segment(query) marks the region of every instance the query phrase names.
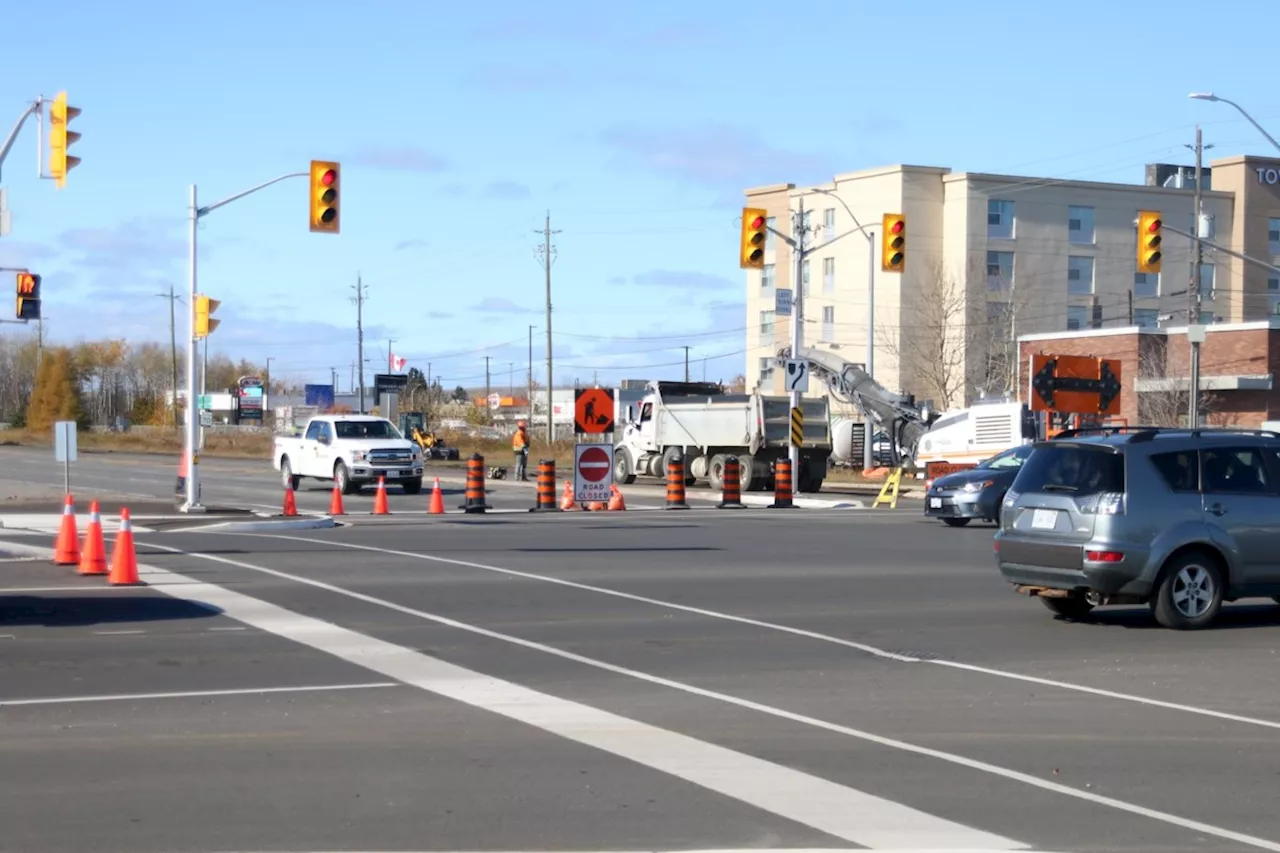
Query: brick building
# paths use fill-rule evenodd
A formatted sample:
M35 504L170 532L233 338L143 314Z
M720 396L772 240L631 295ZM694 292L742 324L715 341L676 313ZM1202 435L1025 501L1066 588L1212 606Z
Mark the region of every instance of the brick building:
M1025 398L1031 356L1036 353L1089 356L1120 360L1122 378L1121 418L1132 424L1173 425L1186 423L1189 381L1189 348L1186 325L1156 329L1131 327L1022 335L1018 340L1022 373L1019 384ZM1280 316L1262 321L1209 324L1201 351L1200 379L1202 419L1209 424L1257 428L1265 420L1280 420L1280 390L1273 379L1280 370Z

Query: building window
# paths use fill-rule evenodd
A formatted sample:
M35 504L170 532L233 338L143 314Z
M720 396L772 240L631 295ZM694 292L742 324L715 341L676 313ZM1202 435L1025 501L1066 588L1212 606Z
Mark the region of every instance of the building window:
M1151 273L1135 272L1134 279L1134 296L1137 298L1153 298L1159 296L1160 276L1158 273Z
M834 306L824 306L822 309L822 317L821 340L824 342L833 342L835 338L834 333L834 327L835 323L834 316Z
M1153 329L1158 327L1159 314L1158 309L1144 308L1134 310L1133 314L1134 324L1141 328L1149 328Z
M1280 218L1269 218L1268 232L1269 250L1272 256L1280 255Z
M771 291L776 285L776 268L774 264L765 264L761 270L761 285L762 289Z
M805 259L802 263L802 267L801 271L803 295L807 297L810 293L810 261Z
M1069 206L1068 219L1069 242L1074 244L1093 245L1095 241L1095 230L1094 207Z
M1074 331L1084 329L1088 316L1088 308L1085 306L1068 306L1067 311L1067 331Z
M775 235L772 229L776 228L776 217L767 217L766 220L767 231L766 229L765 248L766 252L772 251L776 248Z
M823 294L833 294L835 290L835 258L823 258Z
M761 345L765 345L772 346L774 337L775 310L761 310L759 314L760 325L759 326L759 335Z
M986 260L987 268L987 287L989 291L1001 291L1009 289L1012 285L1014 278L1014 252L988 251Z
M1013 239L1015 235L1015 205L1014 201L996 200L988 200L988 237L996 239Z
M823 211L823 230L824 242L829 242L835 238L835 216L836 212L834 208L828 208Z
M774 361L772 357L761 357L759 360L759 376L761 380L768 380L772 378L774 371Z
M1092 257L1082 256L1068 256L1068 293L1074 295L1091 295L1094 291L1094 261Z
M1202 263L1200 269L1200 280L1199 285L1201 298L1214 299L1215 279L1215 265L1208 263Z

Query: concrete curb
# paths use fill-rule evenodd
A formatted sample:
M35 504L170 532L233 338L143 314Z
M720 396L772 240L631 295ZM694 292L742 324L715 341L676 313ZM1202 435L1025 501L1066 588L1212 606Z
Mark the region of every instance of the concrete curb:
M229 532L236 533L252 533L333 528L338 526L338 522L330 515L302 517L296 519L284 520L230 521L157 531L163 533Z
M799 497L793 497L793 503L796 507L806 509L867 509L868 503L857 499L841 500L834 500ZM775 498L771 495L760 495L748 494L741 497L742 501L745 505L757 507L766 507L774 503Z

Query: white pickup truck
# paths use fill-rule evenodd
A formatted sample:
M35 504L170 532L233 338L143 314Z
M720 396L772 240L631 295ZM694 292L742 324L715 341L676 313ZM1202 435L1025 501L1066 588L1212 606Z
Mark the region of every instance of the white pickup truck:
M274 441L273 464L280 471L285 488L296 489L303 478L315 478L333 482L345 494L353 494L364 486L374 484L381 476L388 483L399 483L407 494L418 494L422 488L424 467L420 448L413 442L405 438L388 419L363 415L325 415L311 418L300 437L277 436Z

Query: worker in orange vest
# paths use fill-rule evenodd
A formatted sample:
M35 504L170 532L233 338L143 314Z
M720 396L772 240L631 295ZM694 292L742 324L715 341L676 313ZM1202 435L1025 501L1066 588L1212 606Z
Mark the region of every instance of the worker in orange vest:
M512 448L515 455L515 478L521 481L527 481L527 461L529 453L529 442L526 422L522 420L518 422L516 431L513 437Z

